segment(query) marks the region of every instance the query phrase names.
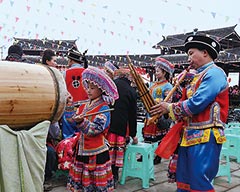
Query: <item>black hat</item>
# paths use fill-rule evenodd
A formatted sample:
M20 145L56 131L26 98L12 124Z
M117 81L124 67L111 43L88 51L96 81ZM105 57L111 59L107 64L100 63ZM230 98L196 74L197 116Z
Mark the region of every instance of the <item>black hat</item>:
M184 46L185 46L185 50L187 53L189 49L192 48L197 48L201 50L207 50L207 51L212 58L212 59L216 59L220 50L220 44L215 40L209 37L201 35L190 35L192 36L188 36L186 40Z
M80 63L84 62L83 59L83 54L82 56L81 52L78 51L78 50L75 46L73 47L69 50L68 51L67 58L68 56L68 58Z
M21 46L17 44L13 44L15 45L11 45L8 50L8 55L16 54L21 57L22 57L23 53L23 50Z

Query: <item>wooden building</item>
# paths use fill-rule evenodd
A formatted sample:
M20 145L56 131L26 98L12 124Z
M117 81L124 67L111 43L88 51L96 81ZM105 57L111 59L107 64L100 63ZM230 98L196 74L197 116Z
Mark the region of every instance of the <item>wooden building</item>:
M159 54L151 54L133 55L129 55L133 64L138 68L139 72L143 74L147 72L150 76L151 80L153 79L154 70L154 61L157 56L160 56L166 59L175 64L175 72L178 73L184 69L188 67L187 55L184 51L184 42L187 36L194 34L200 34L207 35L217 40L221 45L221 50L219 56L216 60L216 64L223 68L227 74L234 72L240 74L240 41L240 37L235 30L236 25L233 26L208 30L203 31L195 29L191 32L180 34L164 36L162 40L153 46L154 49L159 49ZM76 40L66 40L30 39L14 38L15 42L16 43L23 47L24 57L37 63L40 62L41 57L44 50L48 48L55 50L58 56L57 62L60 66L64 66L64 70L66 69L67 61L66 56L67 52L71 47L76 45ZM89 65L95 66L102 67L107 60L119 66L127 66L127 60L126 55L87 55ZM235 105L240 103L237 95L237 99L232 98L231 101L237 101L233 104ZM239 76L239 82L240 80L240 75ZM240 85L240 82L237 84Z
M180 34L164 36L162 41L161 41L152 47L159 50L161 55L165 58L174 63L178 65L188 65L187 56L184 51L184 42L187 36L194 34L203 35L207 35L212 38L217 40L221 46L221 50L219 56L215 62L225 70L227 74L230 72L240 72L240 37L235 30L236 25L228 27L201 31L197 29L192 30L194 31L183 34Z
M158 56L165 58L174 64L175 64L176 72L180 72L181 71L188 66L187 57L186 53L184 51L184 42L188 35L193 34L201 34L208 35L213 38L219 41L222 48L219 57L215 62L225 70L227 74L230 72L240 72L240 38L235 29L236 25L233 26L202 31L195 29L191 32L180 34L164 36L160 42L153 46L154 49L159 49L159 54L151 54L133 55L129 55L132 61L135 66L142 67L147 69L151 69L154 64L154 59ZM40 62L41 54L45 48L49 48L55 50L58 56L57 62L61 65L66 65L67 63L66 55L68 50L69 49L76 44L76 40L66 40L30 39L14 38L15 42L23 47L23 50L26 57L36 62ZM110 61L115 64L121 66L126 66L127 62L126 55L86 55L90 65L95 66L102 66L106 61Z

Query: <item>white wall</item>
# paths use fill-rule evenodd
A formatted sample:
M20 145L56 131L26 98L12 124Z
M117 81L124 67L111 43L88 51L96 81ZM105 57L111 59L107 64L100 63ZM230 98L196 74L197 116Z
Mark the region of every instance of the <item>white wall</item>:
M228 80L230 77L231 80L229 84L231 86L238 85L239 79L239 73L229 73Z

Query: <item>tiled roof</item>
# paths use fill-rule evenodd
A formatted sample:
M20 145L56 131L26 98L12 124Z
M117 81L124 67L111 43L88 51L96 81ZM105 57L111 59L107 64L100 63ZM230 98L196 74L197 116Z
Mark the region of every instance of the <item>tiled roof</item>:
M196 30L196 34L199 34L208 35L213 38L219 41L223 49L227 48L228 45L229 47L229 41L231 47L240 47L240 39L238 35L234 29L235 29L236 25L232 26L223 28L213 29L209 30L201 31ZM169 35L163 38L164 39L152 47L157 49L164 48L170 48L179 50L183 51L184 50L183 48L184 42L187 37L188 36L193 34L195 32L190 32L183 34Z
M188 65L186 52L176 51L177 50L183 50L183 44L185 40L188 35L192 34L192 32L184 34L170 35L163 40L157 44L155 48L169 48L171 54L163 54L165 55L157 54L129 55L133 64L134 65L148 68L154 66L154 60L158 55L177 65L174 67L178 70L181 70ZM197 31L198 34L207 34L214 38L218 39L223 47L225 51L221 51L219 56L217 60L218 63L223 63L224 67L227 65L231 71L240 71L239 64L240 66L240 38L234 29L235 29L236 25L230 27L215 29L203 31ZM41 56L42 51L47 48L51 48L59 53L58 55L57 62L60 66L61 65L67 66L67 58L65 57L68 49L75 45L76 40L51 40L45 39L41 40L33 39L25 39L15 38L15 41L23 47L25 56L26 58L35 62L40 62ZM107 60L119 66L127 66L127 60L126 55L86 55L89 65L102 67ZM230 46L230 49L227 49L227 46Z
M62 53L64 53L68 51L71 47L75 45L76 41L77 40L50 40L46 38L44 39L32 39L18 38L14 38L15 43L20 45L23 49L24 54L29 55L40 55L40 53L44 50L48 48L59 52Z
M182 70L188 66L188 62L187 60L188 58L186 54L176 54L168 55L152 54L148 54L146 55L129 55L133 64L133 65L142 67L147 68L154 66L154 61L157 56L160 56L168 60L174 64L175 64L175 68L178 72ZM87 55L88 64L92 66L95 66L102 67L106 61L109 61L119 66L127 66L128 62L127 61L126 55ZM240 68L237 66L240 66L240 48L235 48L233 49L227 50L220 52L218 59L216 61L217 63L221 63L226 64L229 68L230 71L240 71ZM58 56L57 59L57 64L62 65L66 66L67 64L67 59L66 57ZM41 57L39 56L23 56L26 58L37 63L38 63L42 62L40 61Z

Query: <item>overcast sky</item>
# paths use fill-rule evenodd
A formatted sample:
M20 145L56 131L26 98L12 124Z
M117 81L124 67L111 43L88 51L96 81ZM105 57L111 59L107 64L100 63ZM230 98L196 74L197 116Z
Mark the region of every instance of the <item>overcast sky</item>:
M159 53L159 50L152 49L152 46L161 41L163 36L189 32L196 28L203 30L232 26L240 23L240 17L239 12L240 4L240 0L147 0L52 0L0 0L0 47L4 46L3 50L5 55L8 46L13 43L13 37L23 38L54 39L77 39L77 45L81 51L88 49L88 54L150 54ZM238 25L235 30L240 34L240 28Z

